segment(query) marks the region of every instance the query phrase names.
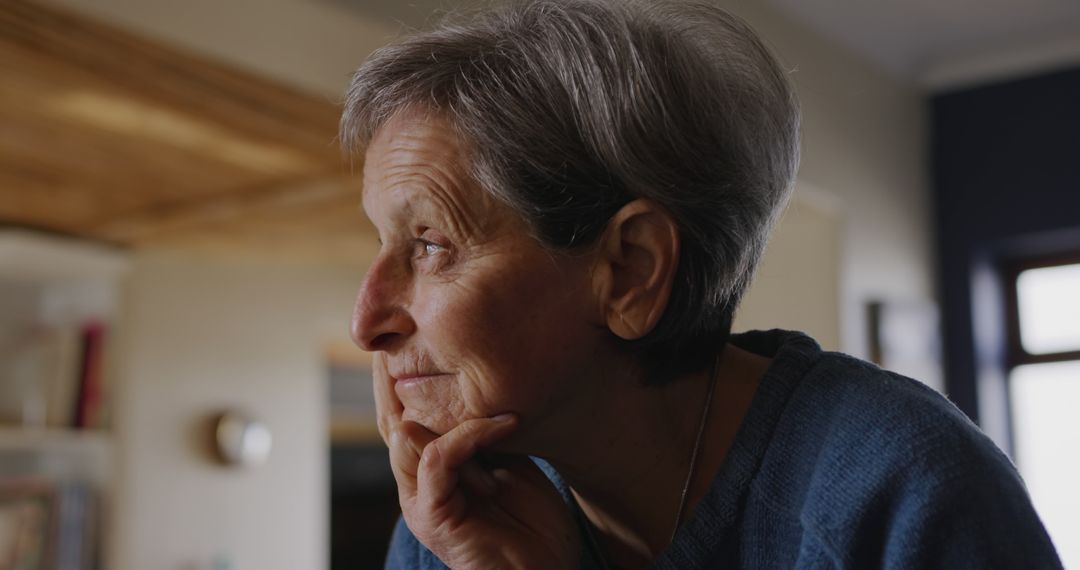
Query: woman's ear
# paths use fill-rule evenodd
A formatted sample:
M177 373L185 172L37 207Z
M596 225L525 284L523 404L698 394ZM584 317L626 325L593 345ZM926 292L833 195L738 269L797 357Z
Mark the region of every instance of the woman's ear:
M637 199L623 206L610 220L599 242L593 274L593 289L597 294L604 321L612 332L623 339L632 340L643 337L655 327L666 309L678 265L680 246L678 227L670 213L657 203L646 199Z

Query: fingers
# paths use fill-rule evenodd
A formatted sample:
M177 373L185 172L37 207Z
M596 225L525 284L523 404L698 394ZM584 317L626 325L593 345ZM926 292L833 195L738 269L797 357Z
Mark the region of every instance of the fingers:
M399 490L399 498L403 508L415 498L417 469L422 451L437 436L416 423L402 421L403 407L393 387L393 380L387 370L384 353L375 353L373 357L372 369L373 375L373 389L377 415L377 424L380 435L388 447L391 467Z
M432 508L436 508L450 501L462 477L482 492L494 492L495 480L478 465L470 461L482 449L490 446L509 435L516 428L517 418L510 414L505 414L492 418L480 418L465 421L444 435L436 439L423 448L416 477L416 490L418 499Z
M426 429L420 424L402 419L404 408L394 389L393 380L388 373L384 355L377 352L373 358L373 389L377 411L379 432L389 449L391 466L398 486L399 496L404 511L419 497L429 506L445 503L456 490L461 480L471 490L490 496L498 489L495 478L478 464L469 461L482 449L493 444L513 431L516 425L516 418L508 414L491 418L483 418L465 421L441 437Z
M373 357L373 387L377 416L377 423L380 435L388 445L391 432L401 420L403 406L398 398L393 386L393 380L388 373L385 360L385 356L381 353L375 353Z
M402 502L410 501L416 496L418 467L424 449L438 437L418 423L407 421L402 421L394 425L387 437L391 467L398 486L399 495Z

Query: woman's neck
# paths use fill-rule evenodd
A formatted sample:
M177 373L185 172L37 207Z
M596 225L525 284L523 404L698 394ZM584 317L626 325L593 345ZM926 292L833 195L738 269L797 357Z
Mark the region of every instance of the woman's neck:
M703 498L725 458L770 360L753 354L728 344L719 357L714 381L707 370L687 375L660 386L645 386L637 382L608 381L604 388L604 395L589 402L576 421L561 424L569 429L560 437L549 440L565 442L542 454L559 472L571 488L611 566L644 568L669 544L683 496L710 382L716 381L714 395L700 443L697 464L686 491L683 521L689 519L694 507Z

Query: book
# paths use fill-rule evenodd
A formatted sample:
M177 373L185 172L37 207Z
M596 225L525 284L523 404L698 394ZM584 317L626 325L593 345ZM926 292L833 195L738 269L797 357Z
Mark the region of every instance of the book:
M76 403L74 414L74 428L92 428L99 427L103 390L102 379L104 367L103 355L105 336L105 324L95 321L84 325L82 333L82 356Z
M100 516L97 490L89 483L77 481L56 482L37 478L0 480L0 570L23 570L54 569L61 570L92 570L99 567Z
M55 490L52 484L44 480L29 479L3 482L0 486L0 567L16 570L31 570L52 567L53 561L50 541L55 523Z

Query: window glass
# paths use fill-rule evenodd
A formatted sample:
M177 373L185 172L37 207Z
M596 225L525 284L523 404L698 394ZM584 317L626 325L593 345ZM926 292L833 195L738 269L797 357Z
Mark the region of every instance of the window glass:
M1017 288L1021 342L1027 353L1038 354L1080 350L1080 264L1074 264L1028 270L1021 273L1017 280Z
M1013 369L1010 380L1014 440L1018 467L1026 483L1034 504L1052 538L1066 568L1080 568L1080 460L1080 416L1075 411L1080 398L1080 361L1062 362L1020 366Z

